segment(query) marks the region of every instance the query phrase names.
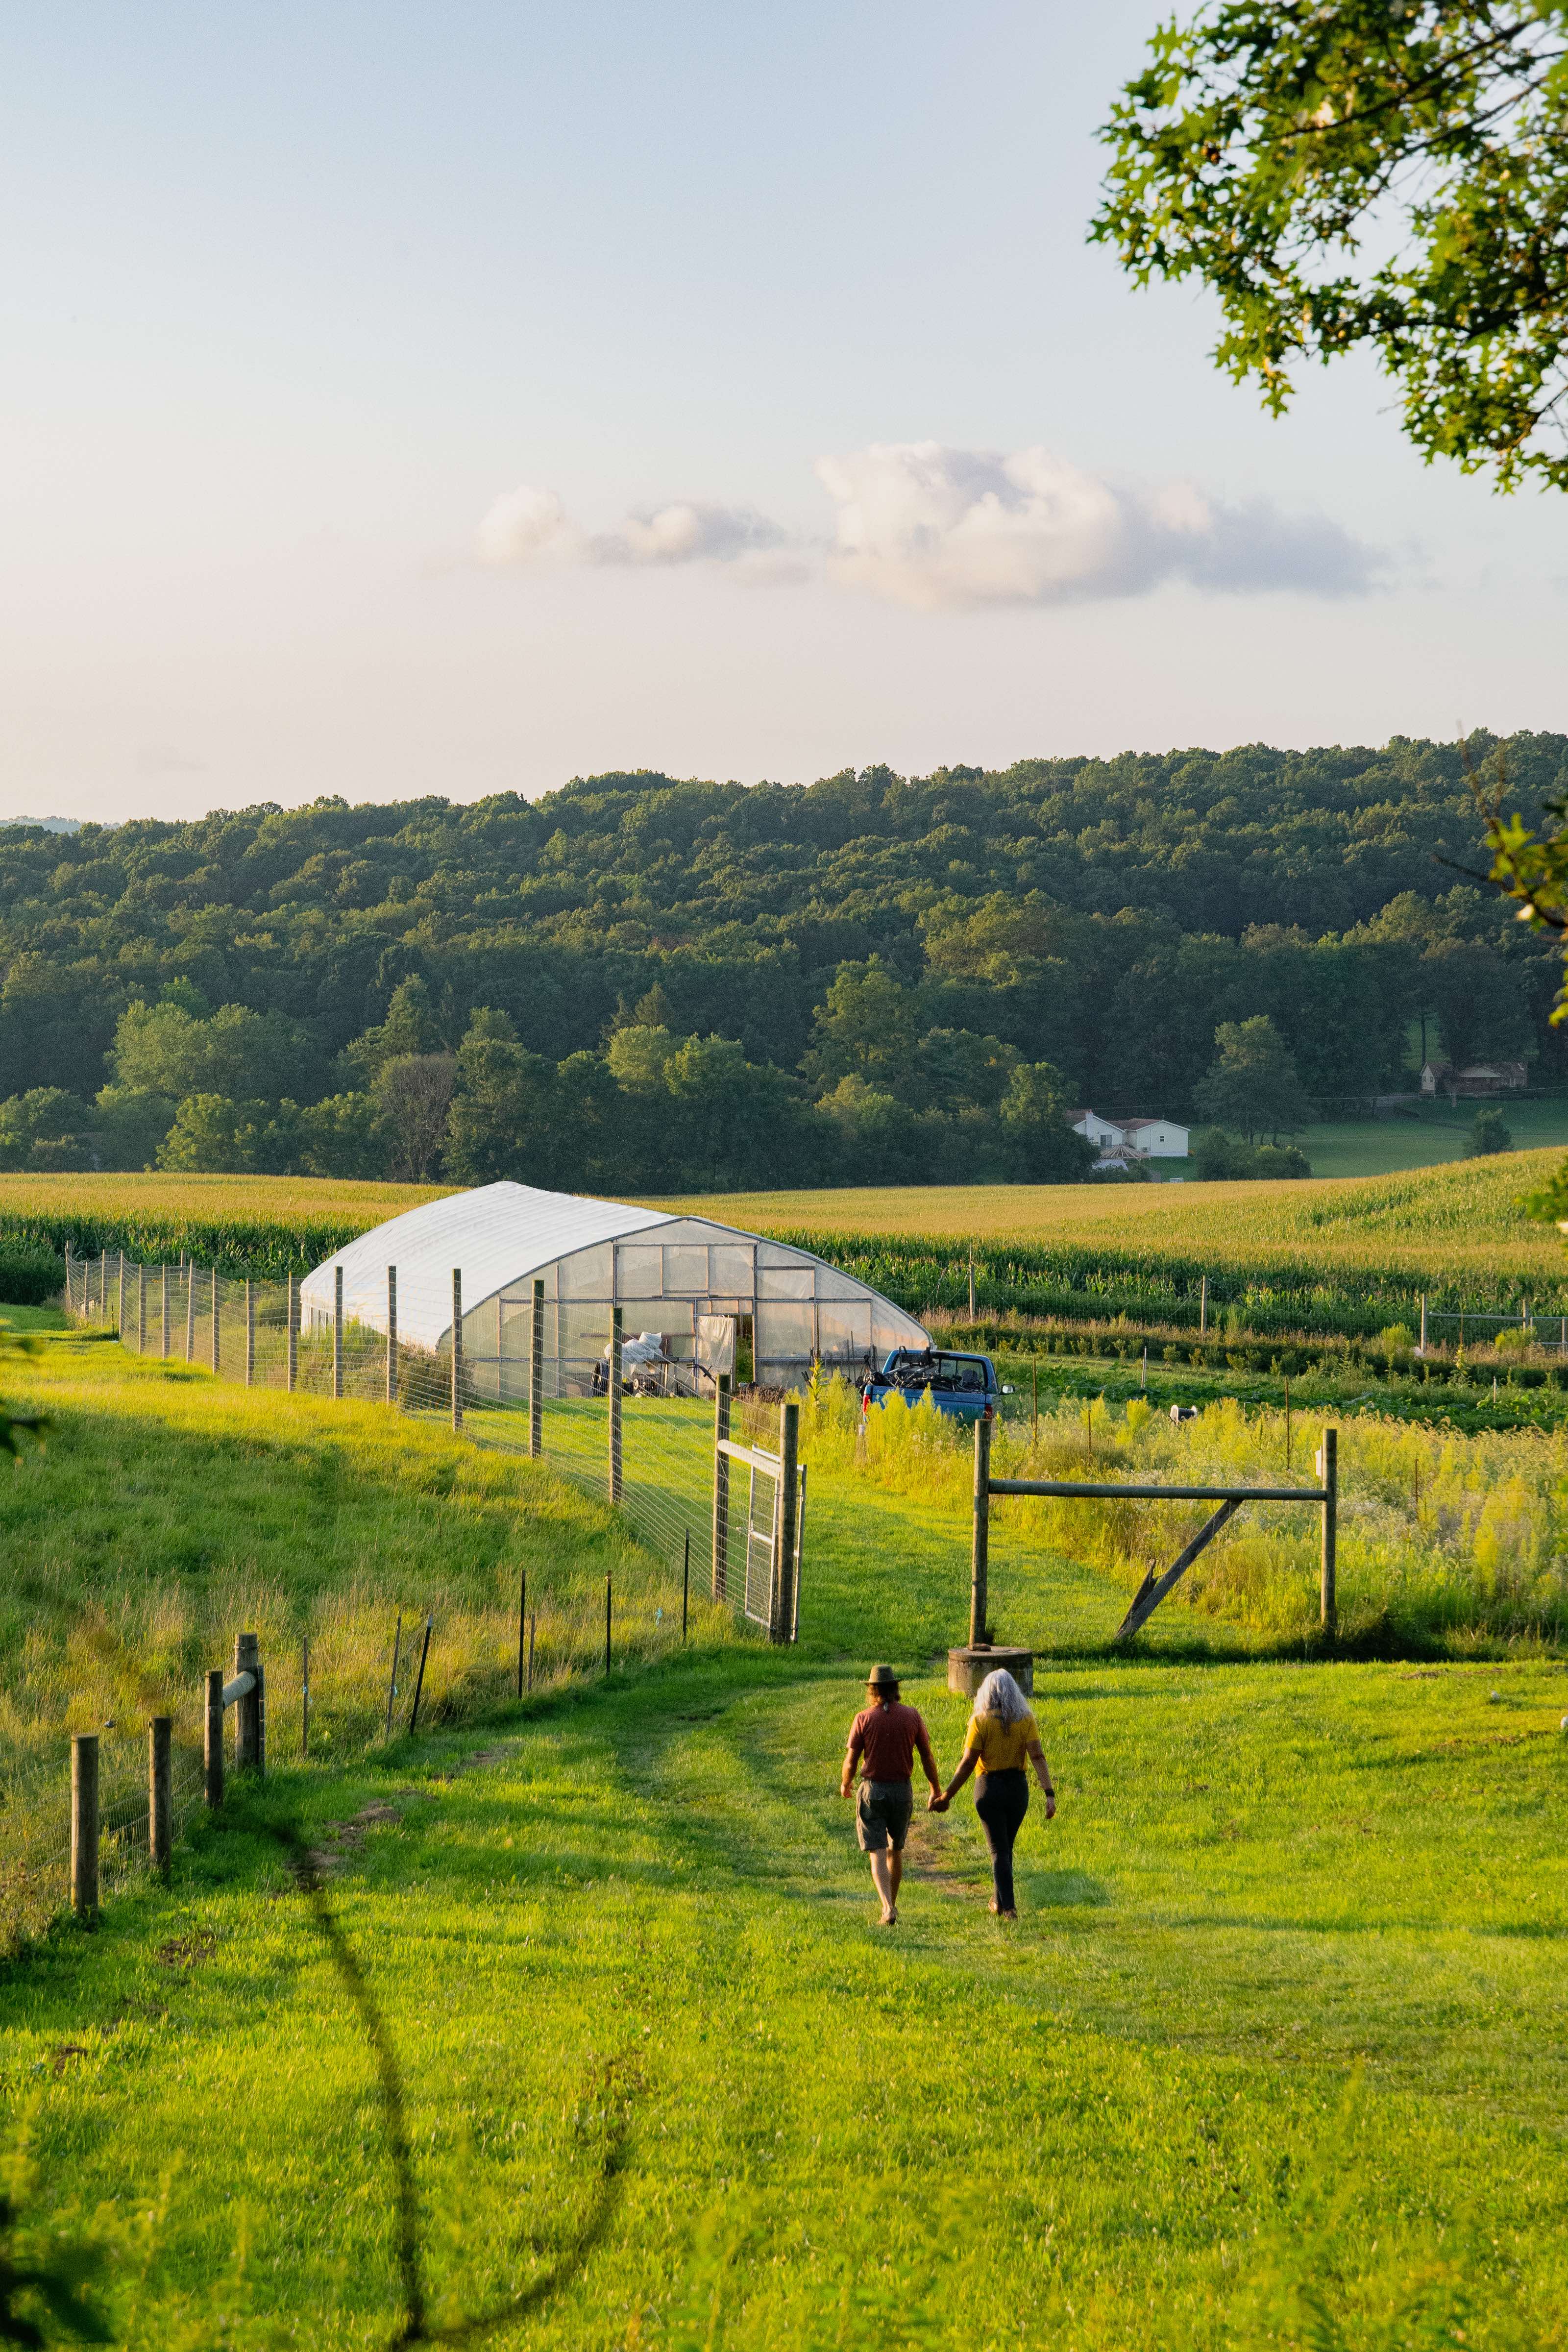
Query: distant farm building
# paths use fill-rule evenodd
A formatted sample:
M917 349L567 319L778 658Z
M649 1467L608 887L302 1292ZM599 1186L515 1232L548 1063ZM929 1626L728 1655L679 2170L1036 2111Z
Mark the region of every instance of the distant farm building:
M545 1395L589 1392L610 1340L612 1310L619 1306L632 1362L672 1394L711 1394L716 1373L733 1370L738 1351L750 1351L756 1381L779 1387L801 1382L814 1361L849 1371L901 1346L929 1347L929 1335L912 1317L863 1283L804 1250L706 1219L500 1182L427 1202L374 1228L313 1270L300 1288L303 1320L317 1328L332 1323L338 1271L342 1271L344 1319L385 1333L389 1320L389 1268L395 1268L399 1343L450 1356L455 1270L461 1276L463 1359L477 1392L509 1399L527 1395L534 1284L543 1285Z
M1184 1159L1189 1156L1189 1129L1173 1121L1156 1118L1133 1117L1121 1121L1107 1118L1088 1108L1068 1114L1072 1128L1098 1148L1100 1156L1095 1164L1097 1171L1128 1168L1150 1160Z
M1527 1065L1520 1061L1502 1061L1468 1066L1458 1069L1445 1060L1425 1062L1420 1074L1420 1092L1429 1098L1445 1092L1452 1099L1482 1099L1525 1088L1528 1083Z

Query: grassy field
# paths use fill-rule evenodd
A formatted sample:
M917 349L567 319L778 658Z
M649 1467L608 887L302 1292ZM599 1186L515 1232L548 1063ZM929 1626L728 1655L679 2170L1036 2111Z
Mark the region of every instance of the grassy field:
M1162 1611L1145 1655L1086 1655L1121 1614L1125 1570L1013 1512L994 1548L999 1633L1040 1644L1037 1707L1063 1802L1025 1828L1016 1929L987 1917L985 1861L969 1803L916 1822L900 1928L881 1933L835 1780L867 1656L900 1664L951 1767L964 1717L931 1669L964 1615L966 1518L950 1464L835 1462L830 1427L816 1431L801 1649L772 1654L710 1622L683 1656L648 1639L605 1684L578 1673L520 1706L502 1697L505 1602L521 1558L592 1583L609 1551L631 1584L639 1566L613 1522L542 1472L366 1408L252 1396L73 1339L13 1373L55 1415L50 1444L11 1481L4 1541L24 1598L0 1622L0 1677L14 1715L43 1711L95 1670L81 1712L121 1718L188 1682L236 1609L271 1605L276 1643L343 1594L419 1606L449 1589L472 1613L473 1715L384 1747L356 1720L304 1765L277 1708L279 1767L178 1853L171 1885L131 1880L90 1938L65 1925L0 1969L0 2101L17 2261L87 2254L114 2343L129 2347L377 2347L434 2341L731 2352L785 2347L1543 2347L1565 2342L1568 1872L1561 1840L1568 1675L1554 1655L1447 1665L1271 1664L1235 1617ZM1102 1430L1100 1446L1272 1461L1280 1431L1231 1417L1174 1432ZM1346 1536L1386 1542L1407 1471L1397 1432L1352 1464ZM1456 1448L1432 1513L1484 1510L1521 1454Z
M1391 1173L1457 1160L1465 1156L1475 1104L1450 1105L1442 1100L1417 1108L1415 1115L1313 1125L1298 1138L1317 1178L1338 1179ZM1518 1151L1549 1149L1559 1154L1568 1150L1568 1100L1553 1098L1500 1104L1503 1118Z

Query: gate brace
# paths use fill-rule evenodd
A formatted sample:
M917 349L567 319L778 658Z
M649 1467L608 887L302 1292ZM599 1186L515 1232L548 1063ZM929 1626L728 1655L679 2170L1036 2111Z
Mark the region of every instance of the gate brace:
M1120 1643L1136 1633L1197 1557L1217 1535L1239 1507L1241 1497L1229 1497L1186 1546L1171 1567L1162 1576L1151 1570L1132 1601L1124 1619L1112 1639Z

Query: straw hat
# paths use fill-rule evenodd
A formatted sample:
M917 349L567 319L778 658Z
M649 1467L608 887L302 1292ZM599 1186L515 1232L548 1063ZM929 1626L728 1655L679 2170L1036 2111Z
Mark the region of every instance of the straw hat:
M867 1687L874 1689L878 1688L899 1687L900 1678L890 1665L879 1663L873 1664L867 1677Z

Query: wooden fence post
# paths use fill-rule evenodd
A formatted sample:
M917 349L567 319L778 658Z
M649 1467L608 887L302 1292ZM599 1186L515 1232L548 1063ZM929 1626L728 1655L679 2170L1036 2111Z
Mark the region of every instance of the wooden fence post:
M235 1676L249 1674L254 1679L252 1689L236 1699L235 1761L237 1769L251 1769L265 1773L265 1728L263 1670L259 1657L258 1638L256 1633L242 1633L236 1636Z
M613 1591L612 1571L607 1570L605 1578L605 1661L604 1671L606 1678L610 1675L612 1668L612 1618Z
M204 1751L205 1797L209 1809L222 1806L224 1792L223 1725L224 1710L223 1694L224 1676L220 1668L206 1672L205 1685Z
M106 1247L100 1254L99 1311L100 1322L107 1322L108 1299L107 1251Z
M186 1264L186 1301L184 1360L188 1367L193 1361L195 1355L195 1265L193 1257Z
M248 1388L254 1384L255 1353L255 1306L253 1279L247 1275L245 1286L246 1325L245 1365L245 1385Z
M169 1286L169 1269L166 1264L160 1264L160 1315L161 1357L166 1360L170 1353L171 1328Z
M1337 1428L1325 1427L1320 1465L1321 1475L1326 1499L1322 1507L1321 1586L1321 1622L1323 1630L1331 1639L1337 1629Z
M1420 1329L1419 1350L1424 1356L1426 1351L1427 1339L1427 1298L1426 1293L1420 1296Z
M172 1840L172 1720L167 1715L152 1717L148 1727L148 1750L149 1856L153 1870L161 1875L168 1875Z
M73 1274L73 1264L71 1244L68 1237L64 1248L65 1280L64 1286L68 1310L74 1311Z
M537 1277L532 1285L531 1328L529 1405L529 1453L531 1459L541 1459L542 1453L542 1395L544 1312L544 1282Z
M799 1402L791 1397L780 1405L780 1470L775 1506L775 1536L770 1634L773 1643L786 1643L793 1638L797 1500Z
M117 1330L122 1340L125 1329L127 1297L126 1267L124 1253L122 1249L119 1254L119 1270Z
M290 1273L288 1278L286 1307L286 1391L295 1393L298 1382L298 1344L300 1300L296 1277Z
M1206 1274L1201 1277L1200 1298L1200 1334L1206 1333L1207 1286Z
M462 1285L461 1269L454 1267L452 1274L451 1423L454 1432L460 1432L463 1425L463 1359Z
M972 1547L972 1594L969 1643L972 1649L987 1642L986 1621L988 1602L988 1554L991 1423L983 1417L975 1423L973 1480L973 1516Z
M729 1458L721 1449L721 1442L729 1440L731 1428L731 1374L721 1372L717 1375L715 1391L714 1467L712 1533L711 1595L715 1602L723 1602L727 1597L729 1479Z
M968 1312L969 1321L972 1327L976 1318L975 1265L973 1253L968 1260Z
M623 1309L614 1306L612 1312L608 1386L608 1499L612 1506L621 1503L623 1484L622 1408L621 1388L622 1384Z
M395 1406L398 1402L399 1378L397 1314L397 1269L395 1265L386 1267L387 1304L387 1345L385 1383L385 1396L388 1406Z
M88 1927L96 1925L99 1907L99 1852L100 1830L99 1778L99 1738L97 1734L73 1735L71 1752L71 1823L70 1881L72 1910L80 1923Z
M521 1573L516 1679L517 1696L523 1696L525 1663L527 1572L525 1568Z

